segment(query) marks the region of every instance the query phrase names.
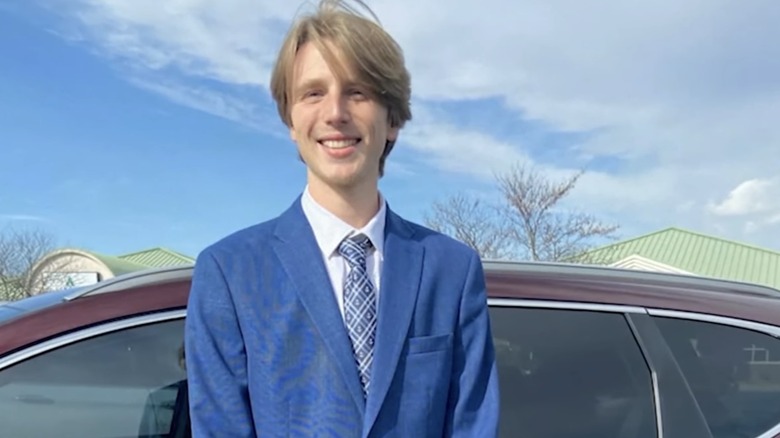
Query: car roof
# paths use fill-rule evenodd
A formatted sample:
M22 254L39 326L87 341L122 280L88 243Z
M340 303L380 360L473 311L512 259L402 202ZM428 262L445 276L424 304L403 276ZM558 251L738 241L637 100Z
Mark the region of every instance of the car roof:
M485 261L485 266L489 295L494 298L505 298L539 300L556 300L611 305L621 305L701 313L780 325L780 290L761 285L697 276L587 265L531 262L499 262Z
M182 312L186 306L189 289L189 278L180 278L178 270L164 269L163 270L145 271L120 276L81 289L42 294L40 305L32 306L4 321L0 321L0 357L30 345L77 330L102 323L169 310ZM14 309L21 309L37 296L14 303Z
M0 324L4 322L38 310L46 308L61 302L68 296L78 293L86 287L78 287L49 292L36 295L21 300L0 302Z
M780 290L765 286L741 282L697 276L578 264L513 261L497 261L485 260L483 264L490 298L579 301L585 303L612 304L692 311L780 324ZM122 276L73 293L64 298L70 300L111 293L119 290L177 282L186 282L188 287L192 275L193 265L148 270Z
M556 290L566 291L566 300L613 303L620 295L625 295L626 304L637 305L662 298L668 301L670 306L693 299L716 296L726 304L735 305L769 299L770 306L780 306L780 290L765 286L742 282L682 274L645 271L590 265L560 263L487 260L483 262L490 298L556 299L559 295ZM69 301L131 289L192 280L193 264L144 270L120 276L89 286L40 295L20 302L8 303L3 306L22 307L26 310L34 310L59 301ZM609 292L608 296L593 293L596 291ZM572 297L571 289L578 291Z
M484 267L489 298L498 299L581 302L593 304L620 305L693 312L741 319L780 326L780 291L769 287L723 280L685 275L649 272L606 267L555 263L484 261ZM145 270L120 276L89 286L73 290L50 293L3 305L19 316L14 318L17 328L0 332L0 354L30 342L68 330L109 320L163 310L186 308L193 268L189 265Z
M596 265L542 262L516 262L487 260L483 262L487 275L510 277L514 279L521 277L533 276L537 278L543 278L602 283L629 283L633 285L653 285L661 287L667 287L671 286L723 291L733 293L736 300L746 295L780 298L780 290L767 286L737 281L685 274L639 270Z

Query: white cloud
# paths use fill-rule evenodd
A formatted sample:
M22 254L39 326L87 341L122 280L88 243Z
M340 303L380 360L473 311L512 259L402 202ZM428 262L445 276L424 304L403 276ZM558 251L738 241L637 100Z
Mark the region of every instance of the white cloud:
M766 236L773 232L776 234L776 226L780 224L780 178L752 179L743 182L729 192L727 196L721 202L710 204L709 209L713 214L723 217L733 225L742 224L745 233L751 235L766 231Z
M288 7L280 8L284 2L258 2L242 0L169 0L161 2L156 0L78 0L72 13L105 52L139 68L158 70L170 69L231 84L254 85L265 85L278 35L280 17L289 18L294 9Z
M721 202L712 206L711 209L715 214L725 216L738 216L770 212L776 210L780 213L780 179L754 179L748 180L740 184L730 192L726 198Z
M0 214L0 221L4 221L15 222L17 221L22 222L47 222L50 220L41 216L25 214Z
M282 136L283 134L281 122L276 114L246 99L242 99L231 95L200 86L196 87L173 83L165 83L147 79L133 78L129 81L138 87L158 94L178 104L220 117L273 135Z
M245 85L257 92L255 102L261 98L260 94L267 85L276 49L282 37L287 21L297 12L302 12L313 5L307 4L299 8L291 2L282 7L280 2L259 3L241 0L214 2L202 0L179 0L162 3L149 0L82 0L76 15L102 50L112 57L117 57L150 78L149 72L171 71L191 77L218 81L233 85ZM492 138L487 134L465 130L434 117L422 106L415 109L414 120L402 135L401 141L421 152L426 161L446 171L459 172L485 177L506 166L508 159L527 160L516 148ZM248 98L220 93L202 86L183 85L168 79L134 79L130 81L139 87L164 96L177 103L256 128L260 120L269 119L258 116L261 109ZM472 74L462 71L462 82L467 83ZM267 114L274 120L279 120L275 114Z
M523 149L518 145L512 145L498 140L487 133L462 128L450 122L422 104L415 104L415 119L405 127L399 141L409 144L412 148L421 153L422 157L437 168L446 171L471 175L483 179L491 179L495 173L503 171L516 162L530 163L532 159L520 151Z
M653 226L685 225L705 231L723 229L740 239L750 219L755 234L780 220L771 215L739 219L739 227L724 212L758 208L738 188L740 183L776 174L780 141L780 26L780 2L773 0L732 1L722 0L665 0L631 4L618 0L590 2L575 0L466 1L375 0L370 4L386 27L404 47L417 101L454 101L468 106L468 99L499 98L515 116L539 121L555 129L591 132L587 140L560 152L585 157L621 157L622 169L590 173L582 180L573 200L588 208L625 213L630 220ZM242 0L80 0L78 9L67 11L83 25L83 32L107 54L138 70L178 74L264 90L276 50L287 23L299 8L310 8L312 3ZM491 127L463 129L425 107L415 106L415 118L401 138L437 168L483 178L514 160L534 162L529 147L494 137ZM186 105L244 123L253 119L253 107L238 99L215 98L206 90L166 83L165 88L146 87ZM552 173L568 170L545 162ZM712 199L722 199L712 210ZM780 247L780 238L768 239Z
M415 177L419 176L411 166L406 163L405 163L395 159L389 160L386 163L385 173L394 177L402 178Z

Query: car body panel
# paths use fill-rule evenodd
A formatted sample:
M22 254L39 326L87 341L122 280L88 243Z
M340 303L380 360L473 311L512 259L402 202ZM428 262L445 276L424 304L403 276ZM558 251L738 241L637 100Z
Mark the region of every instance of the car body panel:
M485 273L489 298L559 301L673 310L715 315L780 326L780 297L779 291L768 288L758 289L753 285L705 279L689 276L674 276L608 268L558 264L485 262ZM30 344L83 327L114 319L167 309L185 308L191 283L189 277L145 285L139 285L145 274L138 274L138 281L126 281L134 287L121 293L101 293L89 294L90 290L122 289L123 280L135 278L133 273L108 282L80 289L77 293L54 292L45 305L32 306L22 302L3 305L28 309L15 318L0 323L0 357ZM29 301L39 300L43 304L44 298L32 297ZM183 271L180 266L171 271Z
M0 325L0 357L31 344L59 335L96 324L146 313L176 309L185 307L189 290L190 281L180 281L139 287L119 293L112 293L85 297L70 301L61 301L48 307L26 314Z
M615 312L626 316L640 345L643 339L658 343L655 354L648 354L646 345L642 347L645 355L666 363L653 373L653 385L656 397L660 388L677 387L683 378L659 334L648 334L654 325L650 320L659 312L676 312L681 317L697 319L720 318L723 322L774 334L780 338L780 291L758 286L687 276L680 276L604 268L526 263L484 263L489 300L492 307L532 307ZM81 289L54 293L0 306L0 313L6 311L6 320L0 319L0 369L70 342L82 335L97 330L113 330L134 318L175 312L184 318L191 281L191 271L179 267L152 273L131 274ZM692 437L708 437L710 433L702 430L702 420L692 421L692 395L685 390L670 400L656 399L655 411L664 411L664 416L657 417L659 427L668 432L684 430ZM762 434L760 438L780 438L780 425ZM47 400L20 400L33 405ZM140 394L129 398L137 405ZM72 400L92 403L98 400L77 399ZM128 424L134 424L139 420L133 416ZM36 393L31 388L24 388L26 393ZM765 330L770 325L777 331ZM674 413L687 413L679 418ZM668 424L661 426L662 417ZM679 405L686 400L687 406Z
M76 293L85 288L75 288L73 289L68 289L35 295L22 300L0 303L0 324L25 314L49 307L63 301L65 297L72 293Z
M667 287L617 285L601 283L553 280L517 279L502 278L489 280L488 287L492 298L530 299L560 301L570 301L597 304L621 305L702 313L746 320L769 324L780 324L780 299L747 296L736 299L726 294L696 291L696 290Z

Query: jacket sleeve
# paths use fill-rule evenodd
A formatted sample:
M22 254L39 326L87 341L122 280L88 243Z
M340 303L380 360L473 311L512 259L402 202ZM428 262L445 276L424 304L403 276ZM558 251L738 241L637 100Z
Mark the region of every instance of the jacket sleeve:
M461 299L459 323L455 338L453 370L447 414L445 425L446 431L445 436L455 438L496 437L498 433L499 411L499 392L495 353L491 331L484 274L479 257L474 253L471 259Z
M248 392L246 353L237 315L229 287L219 263L208 249L199 254L194 270L185 326L185 342L192 434L194 438L229 437L255 437Z

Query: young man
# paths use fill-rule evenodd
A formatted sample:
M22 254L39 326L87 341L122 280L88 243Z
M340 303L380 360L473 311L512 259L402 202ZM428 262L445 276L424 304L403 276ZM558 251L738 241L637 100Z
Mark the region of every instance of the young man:
M299 19L291 29L279 53L271 84L272 93L307 170L307 185L302 195L280 217L230 235L204 250L197 258L185 330L193 433L195 437L496 437L498 420L498 385L482 267L478 255L462 244L398 217L388 206L377 189L384 165L404 123L410 119L410 81L400 48L379 25L334 1L323 1L315 13Z

